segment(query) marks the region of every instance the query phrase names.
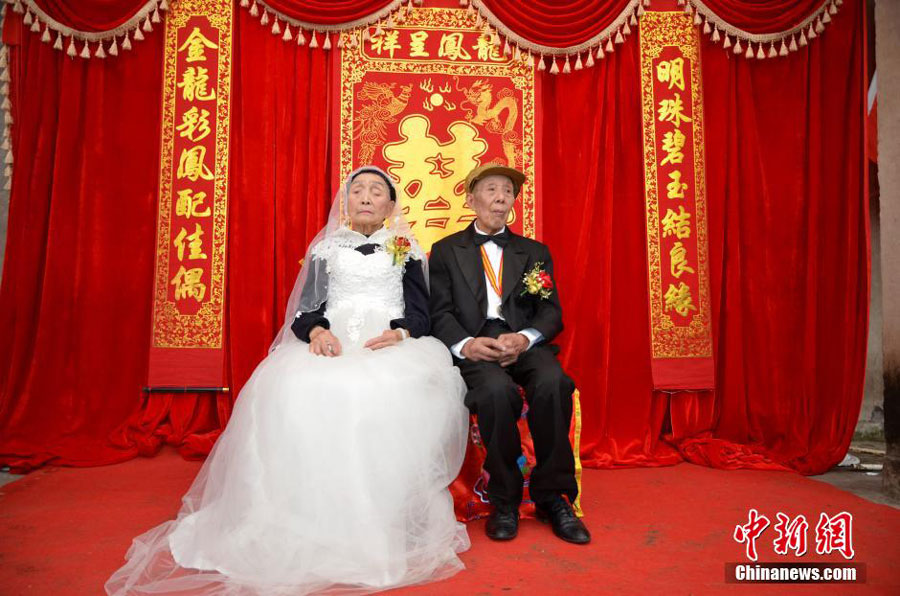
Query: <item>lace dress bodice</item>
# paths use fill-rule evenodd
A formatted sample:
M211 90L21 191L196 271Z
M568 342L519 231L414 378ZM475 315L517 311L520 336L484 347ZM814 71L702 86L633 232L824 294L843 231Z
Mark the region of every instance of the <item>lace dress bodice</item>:
M387 230L381 229L368 237L349 230L326 240L316 247L315 256L326 260L328 276L327 307L325 315L332 324L332 331L342 339L347 339L354 344L379 334L388 327L390 320L404 317L403 280L404 266L393 265L393 256L384 248L384 243L392 236ZM362 244L378 244L374 253L366 255L354 249ZM363 330L374 335L364 335Z

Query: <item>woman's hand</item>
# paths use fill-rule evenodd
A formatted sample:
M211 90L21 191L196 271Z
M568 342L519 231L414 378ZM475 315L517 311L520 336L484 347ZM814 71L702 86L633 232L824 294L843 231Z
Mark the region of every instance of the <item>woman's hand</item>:
M364 345L365 348L376 350L397 344L405 338L406 334L403 329L386 329L382 334L367 341Z
M342 352L340 341L329 330L319 326L315 326L310 332L310 352L314 354L329 357L339 356Z

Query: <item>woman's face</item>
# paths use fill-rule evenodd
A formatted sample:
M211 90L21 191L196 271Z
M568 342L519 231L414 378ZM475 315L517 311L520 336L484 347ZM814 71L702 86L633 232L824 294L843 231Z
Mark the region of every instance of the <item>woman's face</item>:
M391 200L388 185L381 176L370 172L365 172L355 177L350 185L347 203L348 213L353 228L359 230L367 230L376 225L380 227L393 210L394 204Z

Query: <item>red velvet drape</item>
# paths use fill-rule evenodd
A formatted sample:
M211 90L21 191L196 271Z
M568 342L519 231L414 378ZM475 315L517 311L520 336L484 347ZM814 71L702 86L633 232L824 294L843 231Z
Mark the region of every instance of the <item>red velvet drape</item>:
M5 38L10 47L13 71L14 147L18 158L11 197L8 240L0 299L0 363L0 463L22 471L43 464L98 465L156 452L163 443L173 444L189 457L205 454L228 417L234 395L140 393L146 381L153 280L155 228L157 195L162 35L154 35L114 60L72 60L21 27L21 16L10 16ZM325 220L330 202L327 122L330 53L282 43L245 10L235 11L235 23L228 285L229 375L236 391L245 382L283 321L286 299L307 243Z
M717 16L734 27L756 34L772 33L788 30L798 25L811 15L822 6L824 0L704 0L704 4Z
M624 44L594 67L566 76L545 76L542 81L544 117L542 205L544 241L552 248L566 327L560 342L563 346L562 361L580 389L583 406L582 459L585 466L644 465L668 465L681 460L675 449L660 439L667 404L664 396L653 395L650 362L640 86L639 49L636 39Z
M327 25L341 24L359 20L380 10L389 5L392 0L267 0L267 5L284 15L303 22Z
M583 460L591 466L666 465L686 459L720 467L788 467L805 473L820 472L840 459L852 434L861 400L867 326L868 239L863 177L862 1L847 0L822 38L786 58L751 62L703 42L711 274L718 391L701 395L653 393L650 378L637 38L630 39L594 67L565 76L543 75L543 235L554 251L566 320L563 359L583 392ZM116 60L71 60L27 32L18 44L21 19L16 16L8 22L6 39L12 43L15 168L8 243L0 300L0 462L25 467L49 461L72 466L106 463L154 450L163 440L181 446L187 454L203 453L228 415L233 396L185 395L140 397L146 371L152 283L162 36L153 36ZM284 43L243 10L236 10L228 270L229 372L236 393L262 357L283 317L284 303L305 245L324 220L329 197L328 108L332 66L328 53Z
M533 42L554 47L571 46L586 41L606 28L627 6L629 0L563 0L522 2L518 0L483 0L483 5L515 33ZM822 0L705 0L705 5L718 16L734 26L753 33L766 33L786 30L800 23L822 5ZM79 0L77 7L61 0L36 0L37 6L52 18L71 28L88 32L105 31L121 25L146 4L147 0ZM285 16L305 22L326 25L341 24L362 19L389 5L392 0L267 0L267 5Z
M153 271L158 168L162 36L152 36L114 61L71 59L23 28L21 16L7 10L4 40L9 45L13 115L12 142L16 159L11 191L6 250L0 299L0 461L19 469L49 462L86 466L117 461L135 455L110 446L106 436L137 407L146 373Z
M36 6L51 18L67 27L84 32L103 32L118 27L126 22L147 4L147 0L79 0L75 3L62 0L36 0Z
M852 438L862 400L868 332L869 276L869 224L864 145L865 103L865 2L846 2L820 39L788 60L739 60L704 39L703 58L707 135L707 163L714 314L717 322L717 395L712 440L683 440L682 451L689 459L719 467L738 464L745 456L733 444L752 446L751 463L762 453L774 462L808 473L822 472L842 459ZM674 405L673 422L684 415Z
M534 43L554 47L567 47L586 42L606 29L627 8L629 0L564 0L523 2L512 0L484 0L483 5L506 26L515 33Z
M294 49L264 28L245 10L236 10L234 27L231 156L227 273L228 285L226 334L228 338L228 370L231 386L238 392L267 351L275 332L283 323L287 300L307 244L326 220L330 203L330 166L327 107L331 73L329 52L305 48ZM153 394L145 398L143 406L114 436L116 443L127 448L137 447L142 453L152 453L164 442L177 446L185 457L199 457L208 453L229 415L234 394L213 396L209 394Z
M685 459L718 467L792 468L805 473L820 473L841 460L852 437L862 398L868 324L868 212L864 190L863 117L863 5L847 1L822 38L788 59L757 61L737 57L704 38L702 50L705 116L707 186L717 391L698 394L652 393L650 381L641 139L637 44L627 43L592 69L565 76L545 76L544 203L544 238L554 250L567 324L563 357L584 395L583 460L589 466L652 465Z

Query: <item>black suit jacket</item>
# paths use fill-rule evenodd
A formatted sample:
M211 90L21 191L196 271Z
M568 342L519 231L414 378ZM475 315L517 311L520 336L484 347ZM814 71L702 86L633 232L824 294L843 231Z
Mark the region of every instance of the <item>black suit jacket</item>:
M432 334L449 347L470 336L477 337L486 323L487 288L480 249L474 242L474 223L465 229L433 244L429 261L430 275L430 305ZM521 279L538 262L542 262L542 268L553 277L553 265L549 249L542 243L511 233L510 241L503 250L502 311L507 324L514 332L533 327L543 335L546 342L552 341L563 329L561 308L556 287L548 299L529 294L521 296L524 286Z

